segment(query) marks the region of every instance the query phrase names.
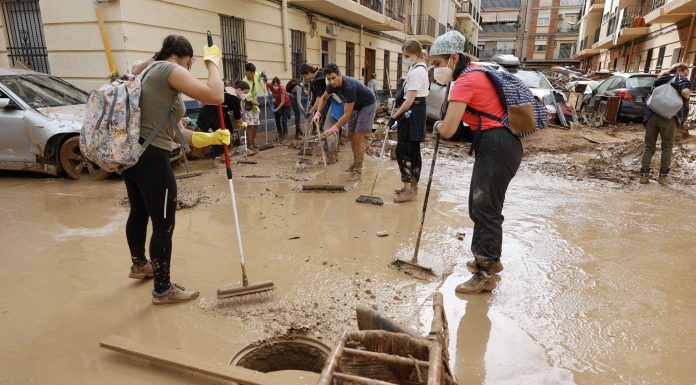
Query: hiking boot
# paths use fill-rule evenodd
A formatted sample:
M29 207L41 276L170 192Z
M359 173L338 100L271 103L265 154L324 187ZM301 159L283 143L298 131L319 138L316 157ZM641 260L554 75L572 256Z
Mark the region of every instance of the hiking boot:
M649 176L647 175L641 175L640 178L639 183L642 184L649 184Z
M350 181L357 181L361 180L362 176L362 172L361 169L357 169L357 168L353 170L350 177L349 178Z
M334 164L338 162L338 158L336 153L329 153L326 158L327 164Z
M503 270L503 266L499 258L497 258L490 262L488 268L490 273L498 273ZM469 272L475 273L479 270L479 266L478 266L475 258L466 262L466 266Z
M394 200L395 203L401 203L416 200L417 192L409 187L408 189L404 189L399 193L396 196Z
M487 273L482 271L478 271L473 274L471 278L465 282L459 285L455 289L456 293L463 294L478 294L487 291L489 292L493 290L500 278L497 274Z
M668 174L660 174L658 178L658 183L661 185L668 185L669 183L669 181Z
M130 271L129 278L138 279L153 278L153 269L151 264L149 261L144 264L138 264L134 263L131 267Z
M162 294L156 294L153 289L152 298L152 303L155 305L169 304L185 302L190 301L196 299L199 295L199 291L188 291L183 287L177 284L172 283L169 289Z

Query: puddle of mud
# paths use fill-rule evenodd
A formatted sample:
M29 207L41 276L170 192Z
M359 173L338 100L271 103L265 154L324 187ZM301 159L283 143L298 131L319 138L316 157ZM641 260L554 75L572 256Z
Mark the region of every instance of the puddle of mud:
M691 196L655 186L631 192L628 200L624 191L596 183L570 181L523 169L512 182L505 207L503 280L493 294L474 297L455 296L452 288L469 276L462 265L470 257L471 225L466 208L472 159L442 156L438 161L419 262L434 267L442 278L421 281L387 266L396 256L411 257L422 201L401 205L390 203L393 188L400 185L394 162L385 163L375 194L386 198L384 207L355 204L355 196L368 192L375 161L370 157L363 183L353 183L355 190L345 194L299 194L292 191L304 182L291 179L297 174L288 149L280 148L258 154L259 165L247 165L235 181L249 276L253 280L272 279L278 288L270 295L238 302L215 300L216 288L239 280L240 271L224 169L209 169L210 161L192 162L192 170L207 169L205 175L178 183L180 187L207 187L210 194L224 198L178 212L172 267L173 280L202 292L198 303L156 308L150 304L151 281L137 282L126 278L130 264L122 228L53 242L60 228L99 229L127 211L127 207L103 205L123 195L122 183L80 185L49 180L0 180L7 221L0 224L0 242L14 246L0 274L4 296L0 298L1 372L10 383L168 383L177 384L206 383L202 377L157 369L99 350L96 342L110 334L124 335L150 345L176 349L220 365L227 365L234 354L254 341L288 333L312 335L330 347L341 328L355 328L355 305L365 304L423 333L430 328L430 294L439 289L445 296L450 333L450 363L463 383L505 384L510 383L688 383L695 342L689 322L696 314L691 300L696 293L690 274L695 268L696 245L692 242L694 209ZM332 183L347 183L342 168L350 151L344 147L342 163L329 169ZM316 164L306 174L320 181L324 174ZM423 176L428 174L430 148L426 154ZM101 322L84 324L99 311ZM244 178L240 175L263 175L271 178ZM277 372L297 379L301 373ZM376 237L378 231L388 231L389 237ZM458 147L445 149L458 154Z

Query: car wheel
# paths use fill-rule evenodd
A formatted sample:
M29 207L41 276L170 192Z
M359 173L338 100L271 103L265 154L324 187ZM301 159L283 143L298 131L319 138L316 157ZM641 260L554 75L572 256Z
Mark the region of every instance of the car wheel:
M60 165L70 179L79 180L87 179L102 180L109 177L111 173L103 170L97 165L89 161L81 154L79 144L79 136L73 136L62 143L59 153L59 159Z

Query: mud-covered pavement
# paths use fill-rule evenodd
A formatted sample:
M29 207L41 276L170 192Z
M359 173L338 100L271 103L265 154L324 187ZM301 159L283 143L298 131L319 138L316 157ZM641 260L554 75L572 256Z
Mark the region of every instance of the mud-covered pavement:
M259 154L257 165L235 165L235 180L250 280L274 280L276 292L241 301L215 299L216 288L241 279L224 167L210 160L191 162L191 171L204 171L202 176L177 181L193 204L177 213L172 270L173 281L202 292L197 302L175 306L154 307L150 301L151 282L127 279L130 262L124 231L128 208L121 203L126 190L118 179L88 183L14 174L1 176L0 187L4 217L0 234L3 268L0 273L0 383L206 384L215 382L200 376L151 365L97 348L100 340L109 335L121 335L149 345L176 349L217 365L226 365L239 349L262 339L300 332L315 337L330 346L341 328L355 328L354 305L366 304L426 333L431 315L429 295L436 290L443 292L450 330L451 362L461 384L598 384L634 384L693 383L696 336L692 321L696 316L694 272L696 268L694 187L687 175L694 165L690 141L677 146L683 153L673 186L638 186L631 158L611 152L613 148L630 147L640 131L596 132L581 133L550 129L525 140L527 156L508 192L505 211L502 281L492 295L455 296L453 288L468 276L463 263L468 259L472 224L466 210L472 161L461 146L446 142L436 168L420 261L433 267L441 277L425 281L388 267L396 256L410 257L423 201L399 205L391 203L392 191L399 183L395 163L386 160L375 194L385 199L385 207L355 204L357 195L368 194L375 168L374 157L367 166L363 182L348 182L344 171L351 150L344 146L341 164L331 166L331 183L348 185L347 193L298 193L301 183L324 183L318 165L298 173L294 149L279 147ZM593 173L592 159L619 159L624 166L611 161ZM427 177L432 150L426 148L423 175ZM603 135L622 139L610 143Z

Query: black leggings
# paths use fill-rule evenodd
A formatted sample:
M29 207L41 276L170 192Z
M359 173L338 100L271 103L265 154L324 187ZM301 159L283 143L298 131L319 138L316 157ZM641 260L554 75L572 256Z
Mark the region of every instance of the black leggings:
M176 182L170 162L170 152L150 145L142 155L136 165L124 171L123 175L130 204L130 212L126 226L126 235L133 263L142 264L148 261L145 256L145 247L148 219L152 220L153 229L149 247L149 251L154 273L154 288L156 293L162 293L170 288L170 266L172 247L172 238L175 222L175 217L177 202L177 189Z
M422 164L422 158L420 149L421 143L425 135L425 126L426 122L425 105L413 105L410 110L412 115L407 119L400 120L397 128L398 140L396 148L396 152L397 162L399 166L402 182L409 183L416 186L420 179Z
M523 150L520 140L503 127L481 131L478 145L475 151L475 157L469 193L469 214L474 224L474 228L471 246L472 253L478 256L486 258L500 258L502 245L502 226L504 219L502 213L506 192L510 182L520 166Z

